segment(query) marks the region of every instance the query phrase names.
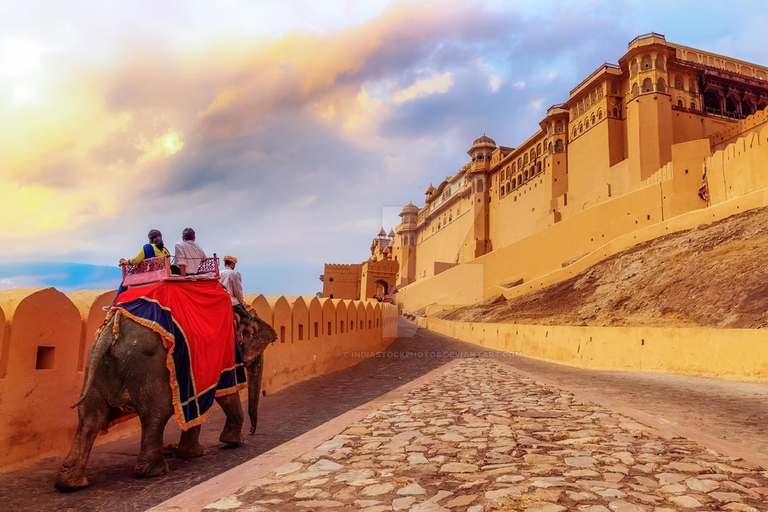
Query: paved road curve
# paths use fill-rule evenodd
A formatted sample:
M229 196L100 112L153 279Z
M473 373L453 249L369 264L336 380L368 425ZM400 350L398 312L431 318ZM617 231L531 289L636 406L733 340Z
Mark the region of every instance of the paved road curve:
M217 410L203 428L202 442L210 452L200 459L184 460L170 459L171 473L161 478L149 480L135 480L132 473L138 446L136 438L120 441L95 449L88 470L91 488L72 494L60 494L53 489L53 475L60 461L43 462L25 470L0 477L0 501L7 510L107 510L111 512L144 510L324 423L328 420L417 378L457 357L478 351L477 347L446 337L404 325L401 336L382 357L365 360L351 368L295 385L261 401L259 432L248 440L246 445L235 449L222 448L216 443L223 419ZM635 408L748 446L768 455L768 385L733 383L666 375L584 371L522 358L503 358L504 362L554 382L611 397ZM179 432L170 425L166 433L166 442L175 442Z

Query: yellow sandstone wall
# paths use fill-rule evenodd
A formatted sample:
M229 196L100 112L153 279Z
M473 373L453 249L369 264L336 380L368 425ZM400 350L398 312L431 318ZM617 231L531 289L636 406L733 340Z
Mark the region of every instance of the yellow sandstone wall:
M115 291L80 290L66 295L53 288L40 289L17 289L0 291L0 419L0 472L7 472L47 457L62 457L69 448L77 423L77 411L70 408L80 394L85 365L95 332L106 314L100 309L111 302ZM370 353L385 349L397 337L397 311L395 306L371 301L335 301L310 297L267 297L256 295L247 298L261 317L276 329L279 339L265 351L265 367L262 390L273 393L297 382L354 365L363 359L356 352ZM99 437L97 443L104 443L138 431L138 420L134 419L116 426L107 435ZM347 327L342 335L335 324L329 332L325 321L335 320L338 312Z
M468 305L503 294L507 297L515 296L568 279L596 263L634 245L663 235L709 223L755 208L768 206L768 115L763 111L747 118L727 133L715 136L718 141L724 141L721 149L711 152L709 140L703 139L672 145L672 160L645 180L639 188L565 218L552 226L462 265L450 269L434 277L415 282L401 289L395 296L401 311L413 312L430 305ZM709 206L695 195L706 167L710 197Z
M586 327L457 322L433 318L417 318L420 327L484 347L551 362L587 369L618 371L640 371L674 373L741 381L768 382L768 331L752 329L652 328L642 327Z

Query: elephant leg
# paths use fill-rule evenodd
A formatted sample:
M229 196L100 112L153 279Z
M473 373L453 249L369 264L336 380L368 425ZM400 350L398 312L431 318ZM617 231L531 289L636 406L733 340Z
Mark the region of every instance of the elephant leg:
M206 452L204 447L199 442L199 435L202 427L198 425L182 432L178 446L174 455L179 458L193 458L203 456Z
M258 408L261 392L261 388L263 369L263 352L251 364L247 369L248 387L249 398L248 403L248 411L251 424L250 432L251 436L255 433L258 421Z
M72 446L57 475L54 488L64 492L73 491L89 486L89 482L85 474L86 465L94 442L99 432L106 424L110 410L109 406L99 393L92 391L85 400L78 408L79 423Z
M242 433L242 429L244 421L244 415L240 398L239 393L231 393L231 394L219 397L216 400L226 415L226 421L219 440L220 442L232 445L238 445L243 443L244 439Z
M145 412L143 416L140 416L142 428L141 445L140 451L135 469L135 476L138 478L148 478L162 475L167 473L169 469L168 465L163 456L163 434L165 426L171 414L161 415L155 411Z

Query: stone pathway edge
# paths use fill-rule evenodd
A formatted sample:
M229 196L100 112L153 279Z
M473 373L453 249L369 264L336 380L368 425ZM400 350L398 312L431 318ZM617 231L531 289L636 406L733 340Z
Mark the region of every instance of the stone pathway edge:
M768 454L757 452L749 447L714 436L693 428L670 421L665 419L625 405L620 401L590 393L577 388L554 382L537 374L523 370L503 360L496 360L513 371L544 385L569 392L584 402L590 402L631 418L646 426L663 433L683 437L693 441L705 447L716 451L723 455L740 458L746 461L759 465L768 471Z
M464 360L458 358L379 397L353 409L296 438L244 463L195 486L151 508L146 512L198 512L213 502L230 495L257 479L261 478L345 430L352 424L362 419L367 415L385 405L397 400L423 384L438 377Z

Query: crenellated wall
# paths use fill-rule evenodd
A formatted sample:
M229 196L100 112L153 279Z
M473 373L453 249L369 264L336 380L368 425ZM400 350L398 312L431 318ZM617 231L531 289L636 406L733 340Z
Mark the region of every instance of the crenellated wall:
M106 316L101 306L110 304L115 290L81 290L65 294L53 288L0 290L0 419L0 472L6 472L29 464L42 458L63 456L69 448L77 423L77 412L69 406L78 399L83 379L85 364L96 331ZM265 366L262 389L269 394L305 379L346 368L362 361L351 352L376 352L384 349L397 335L397 314L395 306L371 301L351 301L296 297L250 295L245 298L263 319L275 328L279 339L265 351ZM118 425L97 440L99 444L132 434L140 428L136 419Z

